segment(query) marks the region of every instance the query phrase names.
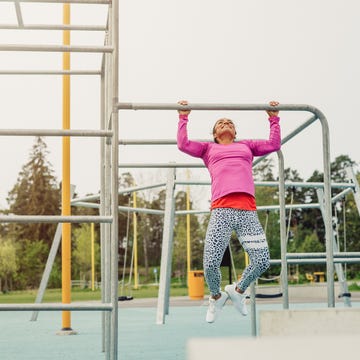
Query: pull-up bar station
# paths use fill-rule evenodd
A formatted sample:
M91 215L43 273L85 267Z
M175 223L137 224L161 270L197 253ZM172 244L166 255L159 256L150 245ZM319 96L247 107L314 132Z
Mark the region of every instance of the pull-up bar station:
M331 196L330 151L329 132L328 123L324 114L318 108L308 105L282 104L274 108L280 111L310 112L313 116L289 136L284 138L282 143L285 143L310 124L316 120L320 121L322 129L322 142L323 158L324 180L324 214L326 245L327 284L328 306L335 307L334 282L334 262L332 238L332 229ZM135 103L121 102L116 105L119 111L126 110L179 110L220 111L258 111L275 109L267 104L212 104L196 103L183 106L178 104L160 103ZM168 274L164 273L163 276L168 279ZM161 273L160 275L160 287L161 285ZM256 160L260 162L262 158Z

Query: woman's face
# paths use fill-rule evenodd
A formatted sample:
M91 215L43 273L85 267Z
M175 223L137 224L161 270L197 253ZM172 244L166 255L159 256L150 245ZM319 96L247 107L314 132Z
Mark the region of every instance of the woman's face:
M213 131L213 135L216 142L218 142L217 140L223 136L232 137L232 139L235 139L236 132L234 123L229 119L225 118L222 118L217 121L214 126Z

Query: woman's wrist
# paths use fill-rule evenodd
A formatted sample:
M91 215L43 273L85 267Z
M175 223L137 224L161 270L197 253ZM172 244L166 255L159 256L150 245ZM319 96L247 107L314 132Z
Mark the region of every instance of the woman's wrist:
M188 120L188 114L179 114L179 119Z
M280 119L280 117L275 115L269 116L269 121L279 121Z

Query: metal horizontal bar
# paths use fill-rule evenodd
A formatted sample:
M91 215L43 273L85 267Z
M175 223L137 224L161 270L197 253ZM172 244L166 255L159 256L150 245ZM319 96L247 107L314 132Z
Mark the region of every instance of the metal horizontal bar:
M121 163L120 165L119 163L119 168L205 168L204 164L198 164L174 163L151 163L145 164L135 163L131 163L125 164L127 163Z
M303 209L314 208L318 208L320 207L318 203L313 203L309 204L300 204L286 205L285 208L288 209ZM205 214L210 212L210 209L206 210L180 210L175 212L175 214L179 215L194 214ZM268 211L280 210L280 205L265 205L263 206L257 206L257 210L260 211Z
M121 194L123 194L135 192L143 190L151 189L159 187L162 187L166 185L166 182L162 182L164 183L160 183L149 185L139 186L131 187L123 189L119 189L118 193Z
M99 70L0 70L0 75L101 75L101 71Z
M213 104L197 103L191 104L190 102L188 106L183 106L178 104L164 103L128 103L122 102L117 104L118 110L180 110L178 109L187 110L201 110L210 111L214 110L229 111L245 111L266 110L293 111L306 111L314 113L314 114L318 112L316 108L312 106L304 104L281 104L276 107L273 107L268 104Z
M79 46L57 45L31 45L21 44L23 45L17 44L0 44L0 51L17 51L48 52L73 52L96 53L110 53L113 51L113 47L107 46Z
M57 25L45 24L30 24L21 26L17 24L0 24L0 30L54 30L65 31L63 30L80 31L105 31L107 30L106 26L100 25L60 25L62 24Z
M287 259L302 259L309 258L307 259L314 258L325 258L326 256L326 252L319 252L317 253L287 253L286 256ZM360 258L360 252L334 252L334 255L333 253L334 258Z
M98 209L100 208L100 204L96 203L86 202L84 201L80 201L74 202L72 199L71 204L73 206L79 207L90 208Z
M140 213L144 213L158 215L164 215L164 210L151 209L143 208L136 208L124 206L118 206L119 211L123 212Z
M288 209L311 209L318 208L321 206L317 203L310 203L308 204L291 204L285 205L285 208ZM261 206L257 206L257 210L262 211L268 211L278 210L280 209L280 205L265 205Z
M294 187L317 188L322 188L324 187L324 183L320 182L285 182L285 187ZM277 187L279 186L279 182L273 181L256 181L253 183L257 186L262 186ZM355 187L354 183L331 183L331 187L334 188L353 188ZM174 183L184 185L189 185L194 184L194 182L190 180L179 180ZM204 181L200 182L196 182L197 185L208 185L212 184L208 181Z
M157 215L163 215L165 211L161 210L153 209L140 208L136 208L124 206L118 206L118 211L121 212L142 213L152 214ZM93 208L98 209L100 208L100 204L95 203L83 202L75 202L77 203L72 203L73 206L76 206L88 208Z
M168 139L151 140L135 139L123 140L125 139L119 139L118 143L120 144L118 145L175 145L177 144L176 140Z
M111 137L113 133L107 130L55 130L47 129L49 130L37 129L0 129L0 136L72 136L77 137L75 136L82 137Z
M324 266L327 262L327 258L314 258L312 259L289 259L287 260L287 264L300 264L304 265L309 264L324 264ZM360 257L358 258L334 258L333 261L335 263L340 263L355 264L360 263ZM277 259L273 260L270 260L270 264L273 265L281 265L281 260Z
M84 4L97 4L104 5L109 4L112 2L109 0L21 0L21 3L61 3L59 4L65 3ZM0 2L8 2L11 0L0 0Z
M119 145L176 145L177 141L173 139L157 139L153 140L135 139L130 139L126 140L122 139L119 139ZM195 139L194 141L207 142L212 141L214 140L208 139Z
M112 311L113 307L111 303L105 303L93 304L95 303L87 304L73 304L51 303L36 303L34 304L0 304L0 311L54 311L69 310L74 311L72 310L81 311Z
M135 192L143 190L146 190L165 186L166 184L164 181L163 183L159 183L150 185L139 186L131 187L123 189L119 189L118 194L123 194ZM72 199L70 203L75 205L75 204L83 202L99 200L100 196L100 194L93 194L95 195L90 195L78 198Z
M6 215L0 216L0 223L112 223L112 217L108 216L55 216L47 215L49 216L40 215L36 216L36 215Z
M175 183L175 185L210 185L212 184L208 181L201 181L185 180L176 180Z

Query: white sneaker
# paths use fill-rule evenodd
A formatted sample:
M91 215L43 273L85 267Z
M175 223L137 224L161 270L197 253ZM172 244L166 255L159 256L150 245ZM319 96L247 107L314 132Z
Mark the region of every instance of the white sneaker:
M213 323L216 319L219 313L222 309L226 302L228 298L228 294L225 292L220 291L221 297L216 300L210 297L209 299L209 303L207 312L206 317L206 321L209 323Z
M233 284L225 286L225 290L231 299L233 304L238 311L244 316L248 315L248 311L246 305L246 300L247 294L245 293L241 294L235 290L236 285L234 282Z

